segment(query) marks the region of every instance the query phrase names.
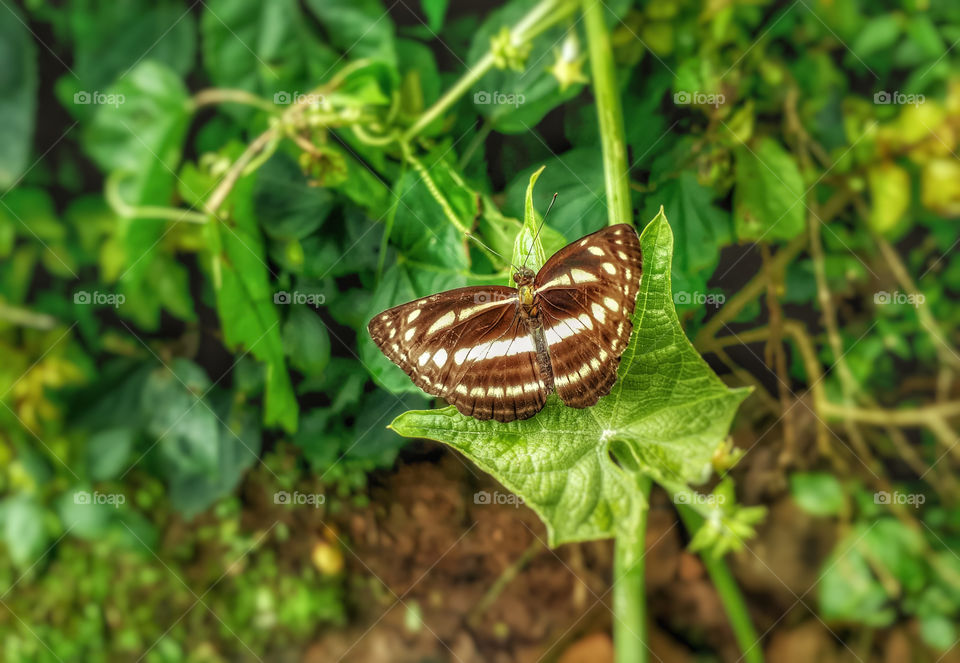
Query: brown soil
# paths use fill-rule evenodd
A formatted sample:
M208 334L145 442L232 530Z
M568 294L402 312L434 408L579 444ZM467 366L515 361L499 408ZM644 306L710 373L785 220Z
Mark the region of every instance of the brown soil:
M522 506L473 503L476 490L507 492L454 453L428 444L429 452L402 460L394 471L375 477L369 506L318 516L313 509L287 510L305 521L288 523L293 531L314 533L292 541L289 554L306 558L329 524L338 531L350 584L350 625L321 632L301 658L306 663L448 662L471 663L600 663L613 660L609 587L613 546L608 540L547 549L545 529L533 512ZM777 663L936 660L919 642L915 624L907 623L866 634L839 624L824 624L816 614L818 573L836 538L831 523L804 515L787 496L777 441L761 440L734 472L743 502L767 504L770 512L747 549L727 558L749 605L766 659ZM700 660L738 661L742 658L719 598L699 557L686 551L687 536L666 494L653 491L647 536L646 576L651 660L667 663ZM739 431L734 438L740 448L751 448L757 440L749 431ZM506 576L500 591L490 596L491 587ZM947 655L940 663L960 663L960 657Z

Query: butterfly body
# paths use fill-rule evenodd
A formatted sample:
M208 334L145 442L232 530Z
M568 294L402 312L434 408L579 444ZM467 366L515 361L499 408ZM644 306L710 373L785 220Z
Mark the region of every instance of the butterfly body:
M555 390L566 405L578 408L589 407L609 392L616 379L619 359L629 339L642 266L639 238L629 225L612 226L575 241L552 256L536 274L524 266L513 275L517 287L480 286L455 289L394 307L374 317L367 328L372 338L388 358L402 368L422 390L453 403L461 413L480 419L494 419L505 422L535 416Z

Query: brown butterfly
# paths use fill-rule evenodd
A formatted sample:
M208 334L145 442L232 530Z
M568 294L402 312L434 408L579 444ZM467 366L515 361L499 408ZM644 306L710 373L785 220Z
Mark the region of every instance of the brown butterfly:
M454 289L394 307L372 318L367 328L373 340L389 359L402 368L423 391L454 404L461 413L483 420L491 418L503 422L529 418L541 410L554 389L565 404L575 408L590 407L609 392L617 378L617 367L632 332L632 318L642 270L641 246L636 231L626 223L608 227L577 240L551 256L537 273L521 266L513 276L518 287L477 286Z

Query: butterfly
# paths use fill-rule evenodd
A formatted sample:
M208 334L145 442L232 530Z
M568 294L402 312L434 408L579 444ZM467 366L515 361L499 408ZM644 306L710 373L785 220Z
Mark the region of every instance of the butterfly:
M420 389L454 404L460 413L482 420L494 419L501 422L530 418L542 409L553 390L568 407L587 408L609 393L616 380L620 358L631 335L633 314L642 271L641 245L636 232L629 224L619 224L597 231L571 243L551 256L537 273L522 265L514 275L515 288L504 286L476 286L453 289L397 306L375 316L368 325L369 335L385 355L407 373Z

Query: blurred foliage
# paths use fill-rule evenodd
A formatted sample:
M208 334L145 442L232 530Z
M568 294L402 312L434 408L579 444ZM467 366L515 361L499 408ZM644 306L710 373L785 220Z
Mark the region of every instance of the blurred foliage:
M259 532L240 525L240 487L253 483L265 503L273 492L314 480L332 510L361 500L367 472L392 465L403 439L384 426L400 413L429 403L363 333L367 319L389 306L452 287L503 282L517 231L530 172L546 164L538 189L561 194L543 237L547 252L605 224L603 172L577 7L566 0L512 1L487 14L443 0L388 6L380 2L212 0L204 3L82 0L62 6L31 0L0 8L0 153L0 556L4 661L112 660L151 648L146 660L228 660L305 641L319 623L342 623L346 616L341 575L325 556L294 561L277 558L290 531L267 509ZM955 246L960 205L960 79L957 74L960 8L947 0L775 2L618 2L606 3L624 107L636 219L652 219L662 203L675 235L672 281L686 335L693 338L716 309L702 304L705 295L735 296L748 261L734 244L754 241L777 249L804 238L811 213L846 199L822 225L825 279L843 314L838 336L855 385L882 405L912 405L921 399L904 374L923 380L951 365L959 321L960 261ZM957 586L935 581L956 566L956 496L943 472L919 472L916 491L929 497L906 525L846 477L797 476L792 488L802 506L845 527L835 560L827 560L819 602L824 620L877 627L914 615L931 647L949 646L958 612ZM779 295L792 315L821 313L814 256L803 252L788 264ZM907 295L878 242L894 242L917 292ZM931 468L944 454L934 434L918 432L916 454ZM760 326L769 312L754 302L740 310L732 324ZM822 384L831 402L847 402L838 373L829 371ZM789 377L811 385L810 367L793 352ZM123 496L123 504L82 504L80 495ZM510 36L532 11L538 15L517 45ZM837 359L817 336L818 360L829 368ZM449 107L435 105L458 83L460 94ZM465 240L470 229L497 253ZM244 572L221 575L242 558Z

